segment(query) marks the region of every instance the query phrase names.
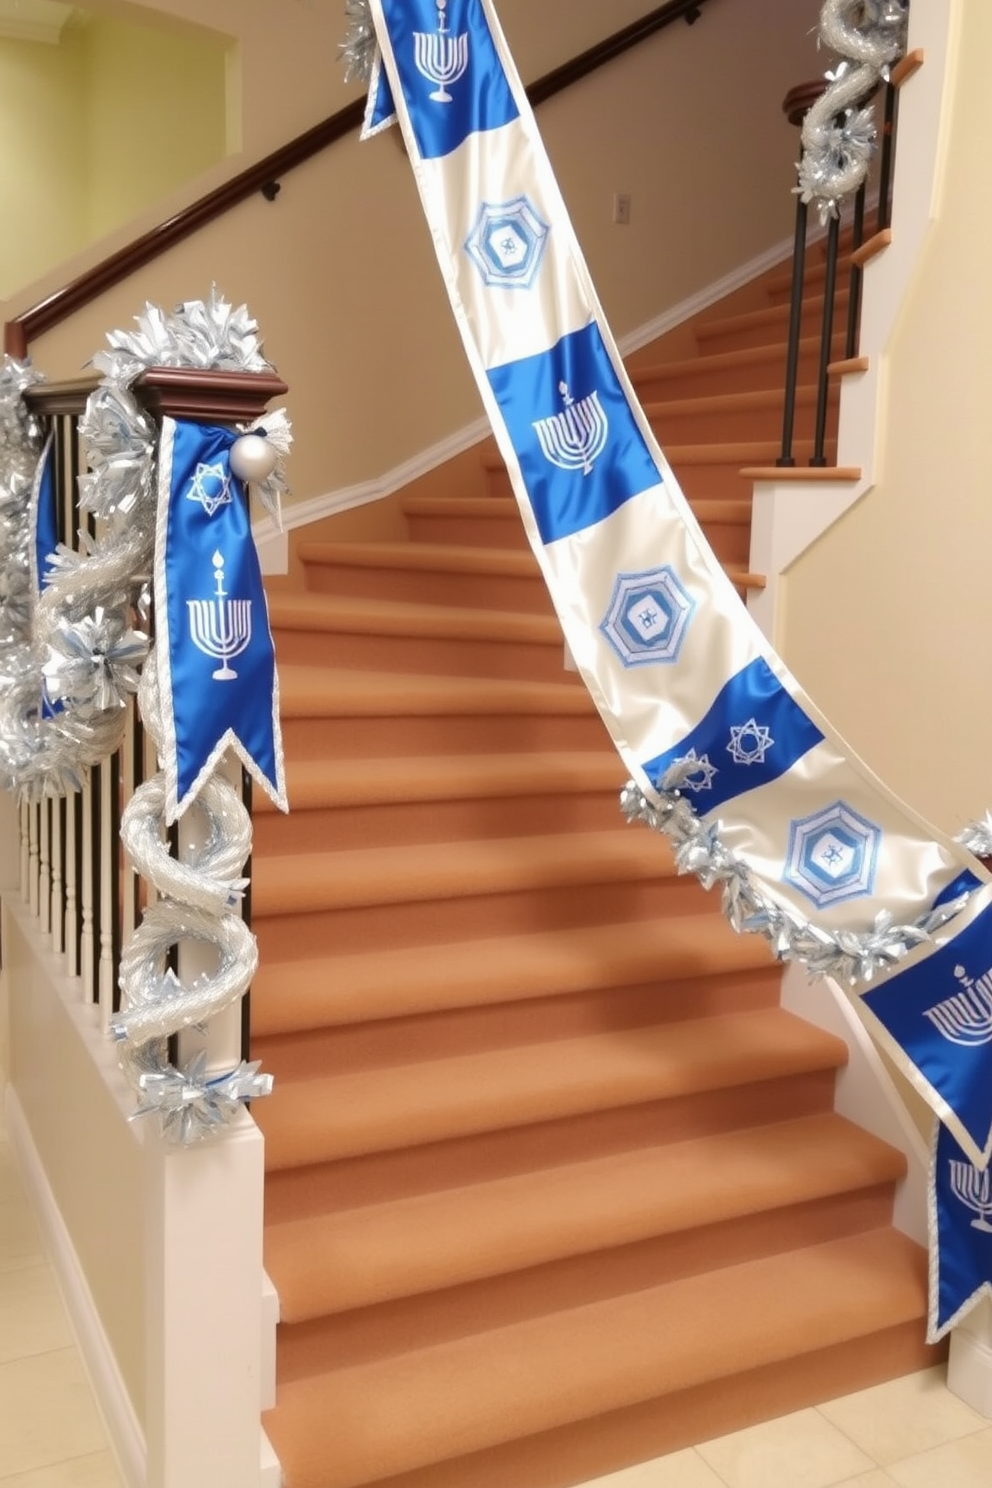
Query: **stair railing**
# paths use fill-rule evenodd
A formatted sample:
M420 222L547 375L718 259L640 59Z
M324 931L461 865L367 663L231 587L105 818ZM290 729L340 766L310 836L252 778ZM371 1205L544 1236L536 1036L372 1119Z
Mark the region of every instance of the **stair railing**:
M876 104L881 112L880 145L874 169L852 197L850 211L828 217L824 246L825 266L816 379L816 392L811 467L825 467L832 376L841 362L857 358L864 263L886 243L891 214L891 190L895 151L899 86L922 61L919 52L904 57L875 92ZM804 301L808 269L808 205L797 192L796 214L781 450L776 466L795 468L796 397L798 382ZM821 78L792 88L783 102L783 111L789 123L800 128L809 109L826 91L826 83ZM841 233L850 226L846 313L841 320L838 285L841 274ZM869 197L874 204L874 232L866 238ZM834 358L838 336L843 335L842 358Z
M20 894L70 976L79 980L83 1002L98 1006L104 1031L120 1008L119 970L122 950L141 918L150 889L125 860L120 841L121 814L134 792L158 768L132 694L126 701L124 739L116 753L88 771L80 792L20 804ZM285 384L275 376L153 367L133 385L139 403L157 424L166 415L233 427L259 418L272 398L286 392ZM84 460L78 426L96 378L60 384L39 384L26 391L26 401L52 434L57 541L78 552L97 531L93 515L78 510L75 491ZM224 1057L247 1060L250 1040L250 993L241 1004L239 1048L224 1049ZM242 799L251 812L251 777L241 770ZM242 915L250 924L250 890L242 900ZM150 623L151 614L135 623L140 630ZM174 828L173 852L179 847Z

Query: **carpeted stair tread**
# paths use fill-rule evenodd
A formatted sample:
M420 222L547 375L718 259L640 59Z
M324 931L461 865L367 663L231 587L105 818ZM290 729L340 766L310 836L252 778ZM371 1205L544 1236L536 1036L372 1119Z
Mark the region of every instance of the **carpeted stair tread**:
M595 707L585 688L573 677L554 684L527 680L457 677L396 672L351 670L298 664L279 665L280 707L283 718L328 717L476 714L543 714L553 712L585 716L595 714Z
M530 552L509 549L417 542L388 543L384 542L311 542L299 544L298 555L304 563L313 565L330 564L360 568L402 569L411 568L440 572L470 573L529 578L540 573Z
M629 374L636 390L646 383L661 381L669 382L677 387L687 378L710 371L740 370L748 373L754 368L768 365L774 368L777 386L781 394L784 349L779 344L700 355L638 367ZM800 353L819 354L820 346L819 336L800 339Z
M519 644L562 645L561 628L555 618L510 611L488 610L316 594L280 592L271 596L269 602L270 621L274 630L299 630L329 633L348 633L429 637L453 637L460 641L475 639L509 640Z
M277 1083L276 1093L254 1111L265 1136L267 1168L298 1167L366 1153L391 1150L553 1120L588 1112L654 1101L844 1065L848 1052L842 1041L776 1008L609 1032L599 1034L350 1073Z
M788 324L790 313L790 305L784 302L729 316L712 318L698 324L695 329L695 335L702 351L707 343L729 333L745 332L754 329L767 329L771 336L782 336ZM822 317L824 296L820 295L807 297L803 301L804 315ZM849 295L842 289L836 293L834 301L835 312L839 314L846 312Z
M252 916L303 914L361 905L401 903L573 885L652 880L675 876L674 860L668 843L657 835L621 828L617 830L538 837L477 840L298 854L263 859L253 867Z
M282 962L263 959L252 987L253 1032L259 1037L337 1025L642 984L663 984L677 979L739 974L768 966L771 957L761 937L735 934L715 916L702 935L699 915L672 916L665 919L557 930L474 941L401 948L370 946L366 952L308 960Z
M732 1223L757 1212L777 1210L893 1182L906 1172L903 1154L831 1113L689 1141L619 1153L599 1159L267 1227L266 1266L279 1291L282 1321L291 1324L398 1297L414 1295L703 1226Z
M726 1380L790 1358L803 1368L805 1358L911 1321L923 1326L926 1310L925 1254L894 1230L875 1231L753 1261L351 1368L286 1382L265 1424L286 1471L287 1488L350 1488L434 1462L451 1459L694 1387Z
M292 811L348 805L378 805L471 798L485 798L553 792L619 790L628 773L614 751L577 752L555 756L546 753L436 756L389 759L290 760L287 764L287 787ZM269 814L277 809L264 794L257 803L256 811Z
M641 406L649 419L691 414L711 413L714 417L738 412L781 411L783 404L783 390L774 388L732 393L703 395L648 401ZM797 403L815 403L817 392L816 386L802 385L796 388Z

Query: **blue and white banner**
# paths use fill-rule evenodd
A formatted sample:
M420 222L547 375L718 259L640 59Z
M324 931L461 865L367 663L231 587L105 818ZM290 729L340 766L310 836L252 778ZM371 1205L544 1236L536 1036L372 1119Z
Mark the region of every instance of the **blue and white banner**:
M56 552L58 546L56 492L54 461L54 436L49 434L36 468L32 489L30 509L32 570L31 574L32 596L36 600L47 580L50 559Z
M992 1298L992 1171L976 1167L940 1122L934 1122L930 1178L931 1276L928 1342L934 1343L955 1326L984 1295Z
M228 428L163 419L159 459L158 518L155 563L156 658L165 729L164 765L169 823L183 814L228 749L233 749L280 809L287 809L275 658L260 567L252 536L245 488L230 469L230 450L239 435Z
M970 892L992 880L980 862L909 809L877 780L819 713L755 625L708 545L639 406L602 311L491 0L369 0L380 49L367 116L367 133L387 124L395 107L459 330L528 532L576 664L635 783L657 801L662 778L672 765L692 765L679 789L770 898L799 920L826 931L866 934L888 920L913 927L936 907L970 894L939 942L927 944L879 986L866 1010L884 1028L895 1058L948 1124L969 1161L984 1169L992 1155L992 1102L980 1093L992 1065L985 1043L987 981L992 973L992 891Z

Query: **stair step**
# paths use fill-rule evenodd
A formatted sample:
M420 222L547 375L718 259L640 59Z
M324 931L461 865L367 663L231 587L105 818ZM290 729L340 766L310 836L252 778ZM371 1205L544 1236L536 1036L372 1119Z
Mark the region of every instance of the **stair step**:
M454 944L445 943L399 949L374 945L355 955L334 955L318 960L262 961L252 988L253 1032L257 1037L433 1013L630 986L649 985L656 989L656 1004L671 1002L671 984L688 987L699 1016L707 1012L707 978L738 976L769 966L769 952L759 936L736 936L722 920L716 920L703 939L698 915L672 916L659 920L554 930Z
M453 1140L491 1131L553 1121L594 1111L653 1102L843 1065L848 1055L844 1043L776 1008L618 1031L418 1063L279 1084L277 1065L275 1094L256 1109L266 1141L266 1163L270 1169L305 1166L368 1153Z
M652 1401L669 1412L668 1433L681 1446L688 1421L680 1397L709 1386L714 1401L735 1390L733 1375L743 1371L742 1388L760 1369L785 1364L792 1375L847 1348L856 1353L874 1333L910 1323L921 1328L926 1311L925 1256L919 1247L892 1231L880 1230L718 1270L344 1370L287 1380L265 1424L294 1488L352 1488L450 1459L462 1472L441 1482L478 1483L481 1477L458 1459ZM715 1430L727 1418L716 1407Z
M530 550L419 542L401 543L301 543L297 552L307 568L308 589L317 593L461 607L468 606L542 614L553 613L543 576ZM515 505L509 517L520 521Z
M362 755L374 758L393 757L400 739L409 756L505 750L520 753L541 749L586 751L603 747L609 737L588 693L574 674L566 673L558 683L347 670L288 664L279 656L280 701L286 756L301 760Z
M776 343L771 345L696 356L636 368L630 375L641 404L671 397L707 396L748 390L769 389L781 392L783 387L786 353L784 344ZM818 364L820 344L819 338L807 337L800 344L801 381L811 380Z
M614 750L604 749L595 753L549 754L442 755L407 758L290 761L287 766L287 790L292 811L287 819L265 797L260 799L254 817L256 853L310 852L328 848L378 847L461 838L523 836L568 831L607 829L619 823L619 793L628 774Z
M779 1210L893 1182L905 1173L905 1158L894 1149L830 1114L598 1159L272 1227L266 1230L266 1267L279 1291L282 1322L291 1324L392 1299L452 1287L594 1251L601 1252L689 1230L730 1225L762 1211ZM695 1268L716 1267L712 1247L698 1246ZM726 1265L734 1260L732 1233L726 1236Z
M721 443L736 440L779 439L783 423L784 395L780 388L653 401L644 405L644 410L662 447L692 442ZM794 407L798 425L809 424L811 429L817 401L816 385L808 384L797 387ZM837 402L838 390L832 387L829 401Z
M784 303L732 316L718 317L700 322L694 330L701 352L720 352L776 343L785 344L790 312L790 304ZM817 329L822 325L823 295L817 295L803 299L803 330ZM835 330L845 325L849 295L846 289L839 289L834 300Z
M708 907L694 880L676 875L671 849L660 837L623 828L613 831L451 842L292 855L261 860L254 867L252 894L253 924L263 957L278 959L357 949L364 944L416 945L446 939L453 941L479 938L490 925L494 934L522 932L544 917L549 925L568 926L682 913Z
M279 593L271 597L269 609L278 655L287 662L307 665L319 660L333 667L376 669L408 668L418 673L559 680L564 672L564 645L560 626L553 616L309 594Z

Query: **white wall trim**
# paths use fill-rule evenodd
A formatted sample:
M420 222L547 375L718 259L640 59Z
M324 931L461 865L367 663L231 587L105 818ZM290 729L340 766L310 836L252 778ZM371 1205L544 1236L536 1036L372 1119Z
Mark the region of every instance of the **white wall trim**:
M849 1060L837 1077L834 1109L841 1115L903 1152L908 1163L907 1174L897 1185L893 1218L894 1226L925 1247L928 1242L928 1218L927 1205L929 1154L925 1140L913 1121L852 1001L836 983L825 978L812 983L802 968L791 963L783 970L781 1006L794 1014L842 1039L848 1046Z
M117 1464L127 1488L144 1488L147 1475L145 1439L70 1236L57 1205L44 1168L15 1090L8 1084L5 1100L5 1111L8 1133L20 1174L41 1229L44 1248L54 1270L79 1351L86 1367Z
M488 438L492 430L488 418L482 417L381 475L287 507L283 514L283 532L268 515L252 524L263 573L276 574L288 572L288 532L389 496ZM652 342L790 258L794 246L791 238L779 242L620 339L619 348L624 358Z

